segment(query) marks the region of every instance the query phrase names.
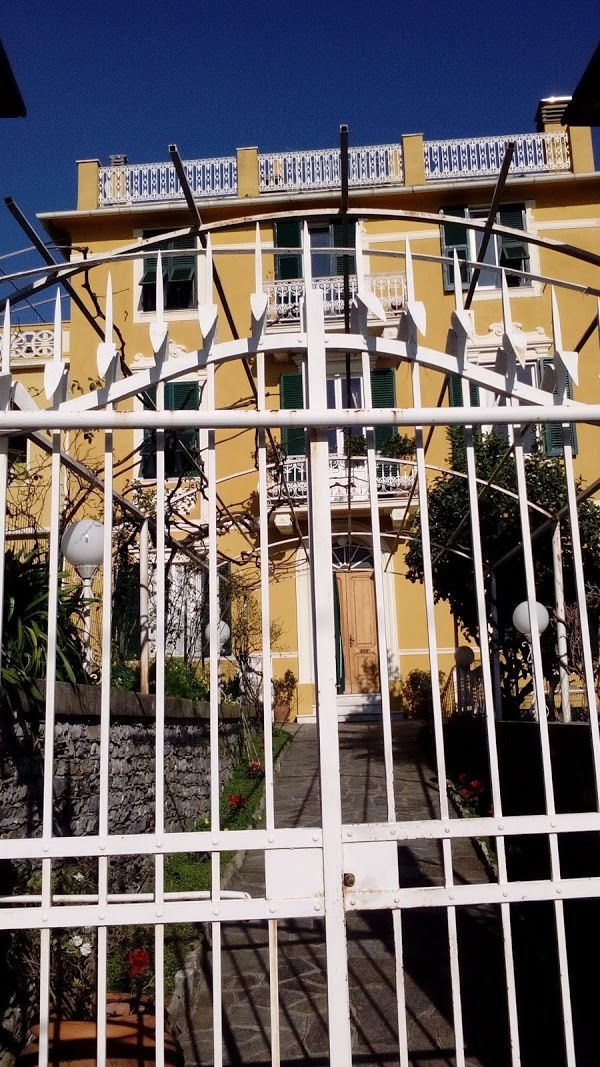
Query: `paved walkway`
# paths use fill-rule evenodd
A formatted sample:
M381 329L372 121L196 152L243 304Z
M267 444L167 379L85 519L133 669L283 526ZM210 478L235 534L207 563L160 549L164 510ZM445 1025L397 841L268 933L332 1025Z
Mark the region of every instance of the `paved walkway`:
M455 1063L446 913L441 908L404 912L402 926L404 982L410 1063L416 1067L444 1067ZM398 1064L398 1019L392 917L388 912L366 912L346 917L352 1018L353 1063L366 1066ZM315 1066L328 1064L327 1007L323 921L302 920L278 923L281 1062L289 1067L309 1063ZM238 926L224 925L222 935L223 998L223 1048L225 1064L271 1064L267 923L245 923ZM497 1067L510 1061L501 1019L505 1011L503 989L493 984L502 973L502 950L497 916L492 908L460 909L458 924L467 1067ZM386 820L382 735L378 725L346 725L340 727L343 821ZM288 748L275 787L276 823L281 826L320 825L320 813L316 727L301 726ZM411 722L394 725L395 792L399 819L416 819L438 815L437 782L420 745L420 728ZM204 981L198 982L188 1012L189 1026L179 1035L188 1064L213 1064L210 988L211 950L206 943L201 952ZM443 882L441 849L436 842L410 842L399 846L400 885L431 885ZM468 839L453 844L454 880L468 883L486 881L486 874ZM264 863L262 854L249 854L232 885L256 895L264 895Z

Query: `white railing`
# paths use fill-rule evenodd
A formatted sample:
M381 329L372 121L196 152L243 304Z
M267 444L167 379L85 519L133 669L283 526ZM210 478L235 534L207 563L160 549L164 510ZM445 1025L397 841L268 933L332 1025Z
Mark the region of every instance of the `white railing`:
M13 327L11 331L11 360L28 359L34 358L45 359L53 356L54 334L54 328L52 324L43 324L38 326ZM69 332L63 329L63 352L67 353L69 349ZM4 332L0 329L0 341Z
M325 149L291 152L259 154L259 192L291 191L338 188L341 183L340 149ZM403 184L403 165L402 146L398 144L349 148L349 186L379 186Z
M510 171L514 173L533 173L569 171L571 167L569 140L566 132L534 133L510 136L428 141L424 142L425 173L428 180L490 176L500 172L507 143L515 141L515 149Z
M182 200L184 196L173 164L169 162L101 167L99 173L99 205L153 201L165 201ZM194 198L232 197L237 195L237 158L232 156L188 161L183 164Z
M299 320L301 299L304 295L304 282L300 280L280 280L263 284L263 288L268 297L268 322L273 323ZM374 274L365 277L368 289L378 297L385 311L392 315L401 313L405 305L405 285L404 274ZM312 286L323 291L324 313L326 318L342 317L344 310L343 276L333 276L313 279ZM355 297L357 289L357 281L355 276L350 276L350 297Z
M369 502L369 482L366 456L352 457L330 455L329 460L329 486L331 503L343 503L348 501L349 463L350 465L350 502ZM290 498L293 504L305 504L308 498L308 478L306 456L288 457L281 465L279 477L272 470L267 490L269 502L280 501L285 504ZM411 492L416 476L416 466L413 460L380 457L376 462L377 493L380 498L403 498ZM287 492L283 489L286 484Z

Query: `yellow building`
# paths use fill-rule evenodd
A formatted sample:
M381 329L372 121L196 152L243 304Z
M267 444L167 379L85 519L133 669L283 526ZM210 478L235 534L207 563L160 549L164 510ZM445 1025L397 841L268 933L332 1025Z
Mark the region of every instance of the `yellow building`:
M257 235L262 258L261 289L267 299L265 335L271 339L301 330L303 225L309 238L312 284L322 291L326 322L333 339L327 361L327 403L331 409L362 408L371 389L373 407L412 407L411 367L372 353L368 387L359 357L335 348L335 334L344 330L344 262L351 296L362 285L372 296L368 326L373 337L395 338L407 307L406 253L410 243L416 297L427 305L426 346L443 354L454 301L452 255L472 264L477 259L508 140L514 141L514 159L498 200L491 233L471 302L470 363L493 369L504 332L500 268L505 268L516 341L525 354L519 384L538 390L554 345L550 280L558 277L571 285L557 290L565 347L573 350L594 316L597 301L583 290L600 282L598 267L558 251L552 242L563 242L600 255L600 175L594 169L590 129L561 126L566 99L541 101L535 134L427 142L420 133L403 136L397 144L350 149L348 216L340 212L340 150L262 154L255 148L239 148L235 156L184 164L202 229L182 194L173 163L131 164L116 155L107 167L94 160L79 161L77 208L39 216L54 243L61 244L74 265L89 257L93 268L73 276L73 284L92 317L102 324L108 272L112 280L114 337L127 373L137 374L154 365L149 329L156 317L157 249L161 248L161 265L170 359L197 351L205 341L197 308L218 305L217 341L250 334L250 297L256 290ZM339 715L352 715L377 710L380 673L372 555L382 555L384 593L379 625L385 626L390 692L398 707L399 683L415 668L428 669L428 647L423 589L406 581L403 561L416 502L414 458L387 426L375 430L380 543L373 543L363 428L358 424L351 446L341 428L330 429L330 484L338 639ZM298 681L295 712L310 717L314 710L310 591L304 548L307 542L307 482L304 431L290 426L275 437L270 480L271 615L279 632L273 648L273 673L279 677L290 669ZM224 563L251 588L256 584L256 442L254 430L218 430L217 467L219 549ZM207 430L187 430L172 436L167 446L166 475L172 491L172 533L202 558L209 515L202 489ZM202 579L187 555L172 553L172 653L199 656L202 643ZM156 476L152 434L139 430L115 433L116 489L143 509L151 499ZM267 407L297 409L304 404L302 368L288 344L279 351L272 344L264 367ZM84 392L95 386L97 338L88 317L73 303L69 328L70 377ZM256 362L236 360L220 364L215 377L217 407L242 409L255 405ZM200 368L165 385L165 408L196 408L206 403L205 370ZM584 347L574 399L598 399L598 332ZM432 366L421 373L422 405L457 402L456 381ZM437 641L442 668L450 673L459 636L447 606L439 604ZM577 469L587 482L597 475L588 427L578 428ZM434 432L426 455L431 477L448 464L448 444L443 429ZM33 350L28 363L14 346L13 371L41 388L39 367L46 356ZM207 233L220 286L207 293ZM100 439L86 443L85 463L101 462ZM535 430L550 455L556 450L553 429ZM153 406L157 393L150 389L128 403ZM497 404L497 395L479 386L476 403ZM461 274L466 295L474 272L465 262ZM357 279L356 255L365 279Z

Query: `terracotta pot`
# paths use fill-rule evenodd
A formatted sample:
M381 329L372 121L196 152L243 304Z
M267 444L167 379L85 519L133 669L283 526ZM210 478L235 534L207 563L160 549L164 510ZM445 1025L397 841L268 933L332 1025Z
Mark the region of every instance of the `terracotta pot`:
M290 714L290 707L286 704L275 704L273 708L274 722L280 724L288 721Z
M107 1021L107 1067L144 1067L155 1063L155 1016L143 1014L131 1014ZM49 1037L50 1041L49 1060L50 1067L61 1064L68 1064L74 1067L96 1067L97 1023L91 1021L51 1020L49 1024ZM19 1067L37 1067L39 1054L39 1025L31 1027L29 1040L18 1059ZM169 1035L165 1035L165 1064L175 1067L183 1067L183 1058L175 1042Z

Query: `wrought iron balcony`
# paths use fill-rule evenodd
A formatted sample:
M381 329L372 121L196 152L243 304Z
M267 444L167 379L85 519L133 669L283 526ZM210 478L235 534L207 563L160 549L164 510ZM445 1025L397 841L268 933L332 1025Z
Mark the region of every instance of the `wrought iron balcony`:
M259 155L259 192L276 192L339 188L341 183L340 149L325 149L294 152L284 152ZM402 148L400 144L382 145L350 148L348 154L348 185L358 187L370 187L402 184L404 179Z
M300 280L287 280L265 283L263 287L268 297L268 322L272 324L283 322L298 322L300 313L300 301L304 294L304 282ZM366 276L366 282L369 290L379 298L385 311L391 315L398 315L405 307L405 280L403 274L373 274ZM322 289L323 295L325 317L329 319L341 317L344 311L343 288L343 278L339 276L313 278L313 288ZM357 288L357 281L355 276L350 276L350 295L354 298Z
M154 163L101 167L99 173L99 205L126 204L155 201L177 201L185 198L173 164L169 162ZM188 161L184 163L184 168L194 196L199 199L208 198L235 197L237 193L237 156Z
M424 142L425 164L426 177L427 181L490 176L498 174L501 168L507 143L514 140L515 149L510 172L518 174L569 171L571 167L569 140L567 133L563 131L550 133L533 133L510 136L428 141Z
M367 456L349 457L331 454L329 461L330 503L348 503L348 486L350 481L350 499L352 503L369 502L369 485ZM308 488L306 456L287 457L281 465L279 478L271 472L267 492L270 503L280 502L284 504L290 499L293 504L302 505L307 503ZM416 464L413 460L378 457L376 463L377 497L390 500L406 498L412 489L416 475ZM284 482L287 488L287 493L284 488Z

